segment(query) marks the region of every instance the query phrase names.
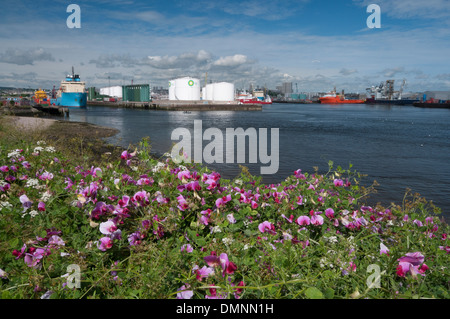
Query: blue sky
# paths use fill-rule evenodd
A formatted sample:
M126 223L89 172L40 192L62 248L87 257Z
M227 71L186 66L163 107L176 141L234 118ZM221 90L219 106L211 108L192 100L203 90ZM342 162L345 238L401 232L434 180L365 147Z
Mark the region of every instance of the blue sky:
M188 1L184 0L162 1L102 1L54 1L10 1L2 3L0 29L0 86L53 88L74 67L88 86L98 87L133 83L149 83L153 86L166 86L169 79L189 75L203 80L208 72L208 80L233 82L238 87L248 88L249 84L274 88L284 82L296 82L299 92L330 91L335 85L338 90L363 93L367 87L389 79L406 80L408 91L450 90L450 0L409 0L404 1L380 0L358 0L336 1L292 0ZM381 6L381 29L369 29L365 22L370 14L365 11L371 3ZM65 10L71 2L81 7L81 28L69 29L65 23L70 14Z

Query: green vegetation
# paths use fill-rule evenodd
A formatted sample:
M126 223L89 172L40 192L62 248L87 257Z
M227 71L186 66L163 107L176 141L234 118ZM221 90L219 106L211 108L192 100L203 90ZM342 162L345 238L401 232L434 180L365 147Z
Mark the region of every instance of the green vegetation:
M388 208L364 206L363 199L372 191L359 186L359 173L329 164L329 171L324 174L296 171L283 182L275 185L265 185L243 168L241 175L232 180L222 179L219 173L192 163L176 164L170 157L157 160L150 156L151 142L146 139L124 151L97 140L92 127L91 136L65 133L56 134L55 126L44 132L18 132L4 121L0 121L0 298L91 298L95 299L134 298L162 299L179 298L247 298L260 299L329 298L449 298L449 226L438 219L439 210L418 196L405 196L405 202Z

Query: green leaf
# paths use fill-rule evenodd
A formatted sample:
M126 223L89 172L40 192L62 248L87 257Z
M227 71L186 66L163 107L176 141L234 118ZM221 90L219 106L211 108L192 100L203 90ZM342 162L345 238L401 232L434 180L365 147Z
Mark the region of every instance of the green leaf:
M321 291L315 287L309 287L305 292L306 297L309 299L323 299L324 297Z
M324 292L324 295L326 299L333 299L334 297L335 292L334 290L330 288L326 288Z

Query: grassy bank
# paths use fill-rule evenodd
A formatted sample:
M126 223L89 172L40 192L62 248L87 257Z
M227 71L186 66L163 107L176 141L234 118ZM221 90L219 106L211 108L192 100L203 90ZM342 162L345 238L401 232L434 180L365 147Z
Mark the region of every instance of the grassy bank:
M102 299L129 298L169 299L174 298L202 299L206 298L277 299L314 298L449 298L449 227L435 215L434 208L421 198L413 198L400 205L387 208L364 206L364 200L370 190L359 186L359 173L331 165L327 174L295 172L279 185L265 185L242 169L242 174L233 180L224 180L219 173L191 163L176 164L171 158L155 159L150 156L150 146L147 139L126 151L104 143L101 138L115 133L85 124L58 121L46 129L33 132L18 131L4 119L0 123L0 294L2 298L98 298Z

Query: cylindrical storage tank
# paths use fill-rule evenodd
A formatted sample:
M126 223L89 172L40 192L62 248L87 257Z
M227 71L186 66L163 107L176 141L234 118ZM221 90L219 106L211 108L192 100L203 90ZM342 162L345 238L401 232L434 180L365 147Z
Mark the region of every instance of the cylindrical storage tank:
M200 82L197 78L185 77L184 78L176 79L175 82L175 100L192 101L200 101Z
M212 100L215 101L233 101L235 98L235 91L234 84L225 82L220 82L218 83L214 83L213 92L213 96Z
M214 96L214 84L210 83L211 84L207 84L205 88L206 90L206 98L204 99L212 101Z
M176 100L175 93L175 80L170 80L168 85L169 87L168 92L169 90L169 100Z
M206 91L206 87L203 87L201 91L202 100L207 100Z

